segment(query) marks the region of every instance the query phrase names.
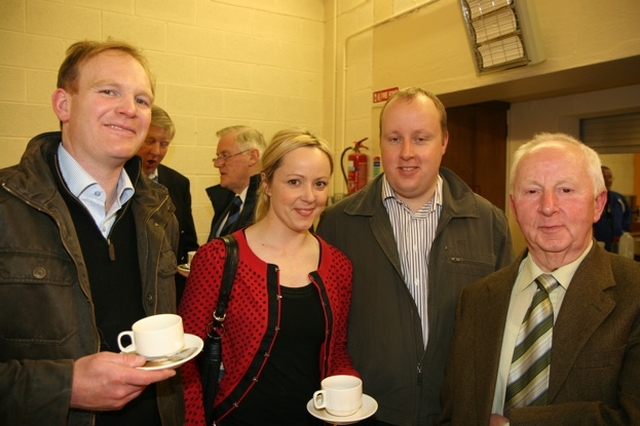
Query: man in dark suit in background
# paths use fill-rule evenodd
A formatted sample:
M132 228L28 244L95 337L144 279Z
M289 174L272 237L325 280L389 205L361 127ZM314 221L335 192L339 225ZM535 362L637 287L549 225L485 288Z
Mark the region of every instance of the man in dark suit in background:
M640 263L606 252L592 238L592 226L602 213L607 197L597 153L566 134L541 134L517 150L511 170L511 207L527 242L527 248L515 263L463 289L458 302L454 338L450 352L442 394L443 412L439 424L464 425L636 425L640 422ZM529 333L526 326L535 326L535 333Z
M142 167L145 174L151 179L161 184L167 188L170 196L176 208L175 214L179 223L180 233L178 252L178 264L187 263L188 252L198 249L197 235L192 214L190 187L190 182L188 178L173 169L161 164L168 150L175 133L175 126L168 113L158 106L154 105L152 109L151 123L145 141L138 152L138 156L142 157ZM185 278L179 274L176 274L176 294L178 304L184 290Z
M249 126L237 125L224 128L218 131L217 157L213 159L214 166L220 170L220 184L207 188L206 192L211 201L214 211L209 240L219 236L229 234L252 223L254 219L254 213L260 182L260 158L266 147L266 143L262 134Z

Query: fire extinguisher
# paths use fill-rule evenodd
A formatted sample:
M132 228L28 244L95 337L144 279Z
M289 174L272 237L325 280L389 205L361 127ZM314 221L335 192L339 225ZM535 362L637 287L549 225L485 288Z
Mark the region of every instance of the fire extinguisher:
M349 147L344 150L341 155L341 167L343 176L347 185L349 195L354 193L363 188L367 184L368 170L368 156L360 151L363 149L369 149L362 143L369 138L366 137L358 141L354 142L354 147ZM348 156L348 178L344 168L344 156L350 150L355 151Z

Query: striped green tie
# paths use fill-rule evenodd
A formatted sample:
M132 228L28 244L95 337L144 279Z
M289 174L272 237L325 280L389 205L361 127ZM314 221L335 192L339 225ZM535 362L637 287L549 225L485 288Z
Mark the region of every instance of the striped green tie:
M521 326L518 336L510 370L506 395L505 411L515 407L538 406L547 404L550 363L550 356L554 318L553 307L549 298L549 293L557 287L558 283L551 274L542 274L535 281L538 287Z

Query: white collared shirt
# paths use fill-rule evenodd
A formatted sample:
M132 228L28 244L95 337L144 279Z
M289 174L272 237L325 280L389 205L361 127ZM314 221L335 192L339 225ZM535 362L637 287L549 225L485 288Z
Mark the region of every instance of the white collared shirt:
M153 172L147 175L149 179L154 180L156 182L158 182L158 168L156 168Z
M105 238L107 238L114 223L118 212L122 207L134 194L134 189L131 181L127 173L122 168L116 189L117 193L116 200L107 212L106 207L107 196L105 192L95 179L78 163L64 147L61 143L58 147L58 162L63 180L69 190L85 207L91 215L99 229Z
M538 288L534 281L540 275L546 272L537 266L529 254L521 263L516 281L511 294L505 327L503 336L502 345L492 409L492 413L503 414L508 377L518 334L525 315ZM554 322L556 321L566 292L575 273L592 246L592 241L584 252L574 261L551 272L554 278L558 281L559 285L548 295L552 304L554 313Z
M385 177L383 175L382 200L389 216L398 250L404 281L416 304L421 319L423 339L426 348L428 340L428 286L429 282L428 271L429 255L442 209L442 195L443 179L438 175L435 193L432 198L415 213L411 208L398 198Z

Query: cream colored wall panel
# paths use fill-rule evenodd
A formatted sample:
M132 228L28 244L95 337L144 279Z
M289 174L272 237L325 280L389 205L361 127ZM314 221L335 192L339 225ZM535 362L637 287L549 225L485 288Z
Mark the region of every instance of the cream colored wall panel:
M210 231L211 223L213 216L213 209L205 193L204 189L196 191L192 188L191 190L192 200L192 214L193 216L199 243L201 245L207 242L207 239ZM215 183L212 183L207 186L211 186Z
M25 102L27 99L27 82L26 71L22 69L16 68L0 67L0 101L21 102Z
M158 83L156 79L155 93L154 104L156 103L161 106L167 105L167 93L168 89L166 88L171 85L170 84L159 82ZM152 67L153 69L153 64Z
M71 6L36 0L28 0L26 9L27 29L29 33L45 35L65 38L73 40L90 39L101 39L101 14L99 10Z
M38 69L57 70L62 60L65 49L67 44L55 39L36 35L0 31L0 65L34 69Z
M416 2L416 0L393 0L393 12L394 14L398 14L406 11L412 8L417 6L420 2ZM428 1L423 1L424 4ZM457 1L456 1L452 3L457 3ZM435 0L438 1L440 0Z
M374 46L373 41L373 31L366 31L349 38L347 41L347 55L349 64L360 63L364 62L368 63L372 63L372 54Z
M109 1L101 0L64 0L63 3L67 4L92 8L104 11L116 12L126 14L134 14L136 1L134 0L107 0Z
M135 5L135 11L136 15L173 22L193 25L196 21L195 0L136 0Z
M322 99L324 94L323 87L323 77L324 73L318 70L317 72L307 72L301 71L296 73L299 75L299 95L308 97L316 99Z
M637 27L640 20L640 5L637 0L619 0L615 2L605 2L598 0L584 0L580 1L579 9L580 13L576 13L576 5L571 2L560 2L552 0L536 0L535 5L539 19L540 31L543 38L549 64L562 62L564 66L576 67L582 64L596 62L601 58L625 57L639 52L640 40L640 32ZM566 30L571 27L571 31Z
M211 147L215 150L215 146L217 145L217 139L216 132L221 129L228 126L238 124L247 124L248 120L238 121L234 119L215 117L210 117L196 116L196 131L195 138L196 145ZM210 101L222 105L223 102L222 95L219 97Z
M301 89L300 79L303 77L299 72L280 68L268 67L256 67L254 70L254 81L253 90L262 93L287 96L308 96Z
M249 9L254 9L290 15L301 16L308 18L317 19L322 18L324 5L322 0L263 0L259 1L253 0L224 0L225 3L245 7Z
M224 58L224 53L223 49L224 43L224 34L220 31L193 27L184 25L174 24L168 24L167 50L171 52L189 55L212 58Z
M370 1L363 2L356 7L343 14L339 15L338 20L338 40L343 40L352 35L371 27L373 23L374 11L374 3Z
M308 129L313 132L308 126L302 126L298 123L294 123L289 121L277 121L273 120L271 121L252 122L250 125L255 128L259 130L263 135L267 143L268 144L273 137L278 131L289 128L294 127L304 127Z
M27 102L32 103L37 103L47 105L51 105L51 96L56 89L57 85L57 72L47 71L27 70L26 74L27 80Z
M261 65L271 65L275 66L279 64L279 59L276 55L279 43L274 40L256 37L240 34L226 33L224 44L224 58L231 61L246 63L251 63Z
M284 118L276 112L277 100L275 96L256 93L233 91L225 91L224 104L224 116L230 118L244 121L257 119L262 120L276 120Z
M371 2L371 0L337 0L338 12L340 15L347 14L351 12L355 9L363 5ZM388 0L382 0L387 3L391 2Z
M286 68L291 68L304 71L311 71L322 72L324 64L323 61L322 48L302 45L293 43L282 42L276 54L278 57L279 65Z
M0 29L16 31L25 31L26 25L26 21L25 0L0 0Z
M196 5L196 26L238 33L251 34L252 30L252 22L250 18L251 10L245 7L239 7L209 0L197 0Z
M324 0L306 0L302 1L298 0L282 0L277 2L275 11L281 13L292 15L297 17L301 17L313 20L321 20L324 15Z
M446 92L448 86L461 84L459 79L465 76L477 79L458 1L450 2L441 1L409 15L380 26L375 29L373 59L374 67L373 90L391 87L406 87L412 85L420 85L436 93ZM488 75L482 77L486 84L493 79L502 79L506 77L495 72L496 76Z
M314 46L324 49L325 45L324 34L324 23L315 21L303 21L303 30L300 42Z
M293 124L297 126L312 127L319 129L321 124L322 116L322 101L320 100L304 98L278 98L277 103L277 114L281 119L285 119Z
M369 89L369 100L371 100L372 75L373 69L372 62L361 63L361 62L349 66L346 73L347 79L347 84L350 89L356 91L365 89ZM371 104L369 101L369 107Z
M191 183L191 189L192 201L202 205L201 209L202 216L207 218L206 227L207 236L210 228L211 220L213 216L213 209L206 193L206 188L215 185L219 183L219 173L203 176L189 176ZM205 228L199 229L201 228L197 225L198 231L204 231ZM211 166L212 170L217 170Z
M637 0L619 0L612 9L611 3L592 0L560 2L553 0L537 0L533 2L537 12L540 31L539 42L543 45L547 59L539 64L478 76L473 65L469 44L466 36L459 2L441 0L405 17L388 22L376 28L374 58L374 88L394 86L404 87L413 84L422 85L437 93L452 93L551 74L584 66L609 62L617 59L635 57L640 53L640 33L637 29L640 13Z
M254 10L252 13L251 18L253 25L253 35L263 37L280 40L317 46L323 46L323 23L294 17Z
M373 22L380 22L389 17L394 15L394 8L395 2L387 0L374 0L375 3L374 8L374 17Z
M182 115L173 113L171 105L162 105L155 103L165 109L171 117L176 129L176 132L174 138L171 142L169 152L170 154L176 146L192 148L197 145L196 140L196 117L192 115Z
M221 90L191 86L166 85L166 105L171 107L172 111L177 114L216 116L221 116L223 112L223 104L221 100L223 91Z
M0 137L0 145L2 148L2 154L0 157L0 168L8 167L18 163L24 151L29 139L27 138L20 138Z
M103 38L111 37L120 40L127 41L144 50L149 49L162 50L166 49L167 30L166 23L157 20L119 14L107 13L103 13L102 18Z
M252 76L255 65L219 60L215 60L199 59L197 63L197 73L196 84L201 86L238 89L250 90L252 87Z
M145 53L150 63L150 65L158 81L175 84L192 85L196 84L196 66L197 58L186 55L180 55L155 51L146 51Z
M170 166L183 174L200 175L210 173L213 166L211 159L216 156L214 148L200 147L175 146L170 149L171 161Z
M51 106L35 105L29 105L13 103L0 103L0 131L0 135L14 137L30 138L40 133L50 131L54 131L59 129L57 118L53 112Z
M347 98L346 111L346 119L350 120L363 118L372 116L371 115L372 95L370 90L361 90L350 93ZM369 109L368 113L365 111Z
M372 125L371 117L364 117L357 119L350 120L347 122L346 141L352 147L354 142L358 141L366 137L369 139L362 143L370 149L364 151L364 153L373 158L374 152L379 153L379 136L376 132L374 135L371 131ZM375 122L377 128L377 121L376 123Z

